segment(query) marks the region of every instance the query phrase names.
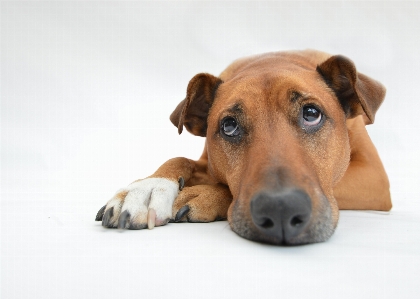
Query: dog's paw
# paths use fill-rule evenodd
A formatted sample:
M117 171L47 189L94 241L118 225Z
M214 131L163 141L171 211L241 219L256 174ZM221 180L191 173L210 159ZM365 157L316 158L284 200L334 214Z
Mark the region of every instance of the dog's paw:
M109 228L132 229L140 229L147 228L151 229L155 226L161 226L167 224L171 218L174 200L177 196L179 191L183 186L182 177L179 183L163 178L147 178L131 183L128 187L117 192L112 199L109 200L107 204L98 211L95 220L102 221L102 226Z
M179 194L174 203L172 211L172 216L175 222L208 222L227 219L227 211L232 200L232 196L229 190L226 186L218 184L219 185L199 185L184 188Z

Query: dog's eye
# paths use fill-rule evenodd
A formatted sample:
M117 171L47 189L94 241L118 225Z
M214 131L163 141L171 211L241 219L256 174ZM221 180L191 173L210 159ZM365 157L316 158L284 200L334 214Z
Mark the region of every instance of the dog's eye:
M224 134L230 137L237 136L238 136L240 132L238 124L236 120L232 117L227 117L222 121L221 126L221 128Z
M303 107L302 115L303 119L303 125L307 127L311 127L315 126L319 124L322 118L322 114L319 109L311 105L309 105Z

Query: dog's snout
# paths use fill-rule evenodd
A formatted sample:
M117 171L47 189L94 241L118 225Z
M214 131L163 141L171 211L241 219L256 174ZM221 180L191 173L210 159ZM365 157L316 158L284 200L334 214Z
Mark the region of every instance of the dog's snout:
M311 199L307 193L298 189L286 189L279 192L259 192L251 201L251 214L254 223L263 234L278 239L287 244L290 239L298 235L302 232L309 222L310 220L312 209Z

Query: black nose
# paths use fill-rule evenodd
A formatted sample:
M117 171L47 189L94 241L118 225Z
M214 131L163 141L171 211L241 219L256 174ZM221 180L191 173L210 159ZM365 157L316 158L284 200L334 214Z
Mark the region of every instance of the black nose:
M286 243L290 239L302 232L309 222L311 215L312 207L310 198L306 192L298 189L292 189L285 189L280 192L261 192L255 195L251 202L251 214L254 223L263 234L274 237L281 240Z

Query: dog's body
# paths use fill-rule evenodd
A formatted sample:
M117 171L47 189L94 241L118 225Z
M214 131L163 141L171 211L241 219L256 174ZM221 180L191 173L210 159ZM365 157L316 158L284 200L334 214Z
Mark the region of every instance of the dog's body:
M163 225L170 221L208 222L227 218L232 229L240 235L252 240L276 244L300 244L326 241L332 234L337 224L339 209L357 209L390 210L391 206L388 179L377 152L364 126L373 122L375 113L385 97L385 89L380 83L357 72L352 62L346 58L310 50L302 51L270 53L236 60L218 78L208 74L198 74L189 83L186 97L169 117L181 134L184 126L192 134L207 137L204 152L198 161L177 157L166 162L150 177L135 182L119 192L98 212L97 220L101 220L104 227L139 229Z

